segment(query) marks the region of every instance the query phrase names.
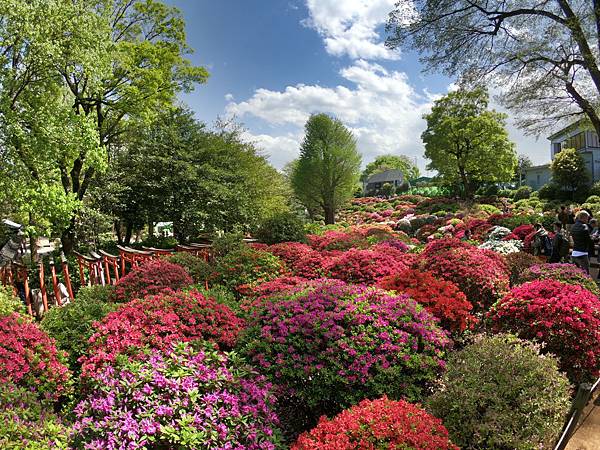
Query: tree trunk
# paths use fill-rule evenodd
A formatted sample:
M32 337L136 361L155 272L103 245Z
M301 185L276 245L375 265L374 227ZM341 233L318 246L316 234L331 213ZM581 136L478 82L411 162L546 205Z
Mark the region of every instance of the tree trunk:
M123 244L123 239L120 220L115 220L114 224L114 228L117 239L118 244L121 245Z
M65 255L69 255L73 252L75 244L75 217L73 216L70 221L69 226L63 232L61 236L61 243L62 249Z
M329 205L324 206L325 223L326 225L335 224L335 211L333 207Z
M471 199L473 195L471 191L471 186L465 171L463 167L459 167L459 170L461 181L463 185L463 194L465 199Z
M154 222L151 220L149 220L148 223L148 237L154 237Z
M131 222L127 222L126 225L126 231L124 239L124 243L125 245L129 245L130 244L133 231L133 225Z

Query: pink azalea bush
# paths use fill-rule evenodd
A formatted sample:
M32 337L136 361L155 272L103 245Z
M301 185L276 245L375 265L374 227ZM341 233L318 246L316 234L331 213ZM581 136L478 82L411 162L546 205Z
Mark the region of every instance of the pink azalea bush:
M419 269L431 272L435 277L455 283L466 296L476 310L486 309L503 295L507 291L509 284L509 272L502 256L490 250L481 249L463 242L451 240L440 240L428 244L422 254L418 265Z
M250 325L240 344L243 353L272 381L285 392L309 407L310 413L315 420L322 414L334 414L364 398L386 394L394 398L418 398L427 384L444 369L443 355L450 344L447 334L437 326L435 319L421 306L405 295L396 296L377 289L351 285L337 280L319 280L267 299L251 313Z
M17 313L0 317L0 383L13 383L15 386L35 391L42 399L56 400L70 392L71 388L71 375L66 365L66 355L56 349L55 342L50 337L28 318Z
M520 283L537 280L546 280L546 279L559 281L566 284L578 285L588 290L596 295L600 295L600 290L594 280L580 268L573 264L565 263L554 263L550 264L536 264L529 267L522 272L519 278Z
M565 284L555 280L535 280L514 288L491 309L489 316L496 331L505 331L517 334L520 338L538 341L545 344L543 351L555 354L559 357L562 369L567 373L572 381L579 382L596 377L600 374L600 299L582 286Z
M339 279L351 283L356 283L371 284L382 278L403 270L407 267L405 263L399 259L397 252L390 252L367 250L351 249L336 256L329 258L324 264L324 271L329 277Z
M175 290L180 289L195 283L184 267L177 264L172 263L162 259L144 261L140 266L134 268L117 282L114 297L117 302L126 302L134 299L156 294L169 290Z
M268 251L281 259L285 263L287 268L296 276L306 278L320 278L323 274L323 263L325 259L324 255L305 244L294 242L287 242L269 246Z
M165 352L154 351L144 352L142 362L123 358L111 363L98 372L91 381L89 394L75 408L76 420L71 437L71 446L95 450L166 448L274 449L278 447L277 417L273 410L275 400L265 379L251 371L236 354L221 353L209 346L196 350L189 345L180 343Z
M138 355L141 347L148 346L154 349L164 350L169 348L173 342L186 341L207 340L213 342L222 350L229 350L236 344L238 336L244 325L243 321L237 317L231 309L196 291L161 294L140 299L122 305L115 311L110 313L100 322L96 324L94 333L89 340L90 346L87 354L80 359L83 375L88 376L99 371L105 366L115 361L118 355L123 354Z

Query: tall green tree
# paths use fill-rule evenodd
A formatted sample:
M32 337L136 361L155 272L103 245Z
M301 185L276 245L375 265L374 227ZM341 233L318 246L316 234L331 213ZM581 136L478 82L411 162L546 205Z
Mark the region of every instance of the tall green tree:
M323 212L326 224L335 224L335 212L352 196L359 177L359 171L361 163L361 157L356 148L356 141L353 135L343 124L340 120L331 117L326 114L315 114L310 117L305 126L305 136L301 146L299 159L294 166L291 178L292 186L296 195L309 210L317 205Z
M400 170L403 174L406 180L414 179L420 177L420 171L413 161L407 155L396 155L389 154L377 156L375 160L369 163L363 171L360 178L361 182L366 182L371 175L392 169Z
M519 187L522 186L527 170L532 167L532 161L528 156L524 155L519 155L517 160L517 164L515 170L514 180L518 185Z
M590 182L590 174L587 168L583 157L580 152L574 149L563 149L556 155L551 164L552 178L553 183L560 189L570 191L572 199L580 189L588 187Z
M0 84L3 88L0 104L1 127L7 167L14 165L20 168L19 177L14 177L16 189L20 186L41 191L35 184L59 182L69 202L82 202L93 179L106 165L111 146L122 145L122 137L130 126L149 123L156 114L173 103L178 92L191 89L194 83L204 82L208 75L204 68L192 66L186 56L190 51L185 42L184 22L178 10L155 0L34 0L27 2L7 0L0 4ZM73 246L74 213L66 214L70 222L62 236L63 246L68 252ZM29 195L21 195L24 204L29 201Z
M425 157L431 161L428 165L428 170L436 170L446 184L460 184L464 197L471 198L478 183L486 182L491 183L511 180L517 161L514 145L509 139L505 126L505 115L488 109L488 94L484 89L478 88L471 90L462 89L452 92L436 101L430 113L424 116L427 122L427 128L422 136L425 147Z
M399 0L391 13L388 28L390 35L387 43L392 49L401 46L421 52L426 69L440 70L450 75L458 76L465 75L472 79L493 83L502 90L504 103L519 115L521 125L533 132L546 132L548 128L586 116L600 135L600 110L596 107L600 102L600 6L597 0L521 0L517 1L495 0Z
M288 199L291 193L283 177L266 160L253 145L243 140L239 128L223 125L213 131L195 120L191 111L180 108L160 114L152 124L132 131L128 146L114 152L111 170L93 186L93 191L110 192L110 197L98 195L98 207L115 218L119 239L127 244L135 231L148 223L160 221L173 221L175 237L182 242L202 232L249 230L266 218L288 210Z

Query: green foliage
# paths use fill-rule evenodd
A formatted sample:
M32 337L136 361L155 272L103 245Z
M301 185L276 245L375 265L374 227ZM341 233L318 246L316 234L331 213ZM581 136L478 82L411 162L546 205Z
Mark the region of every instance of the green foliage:
M243 240L243 233L224 233L216 237L213 241L213 252L216 257L221 257L227 255L228 253L242 251L246 246Z
M550 200L560 198L562 197L562 193L558 185L551 182L544 185L537 191L540 199L545 199Z
M1 383L0 388L0 440L0 448L8 450L52 450L67 449L69 430L54 413L51 404L40 400L32 391L7 383Z
M593 184L589 190L589 193L587 193L591 196L593 195L597 196L600 196L600 181L598 181Z
M472 344L450 356L442 383L444 389L435 393L427 402L429 410L437 417L442 419L450 434L452 441L463 449L528 449L551 448L561 429L570 404L570 387L566 376L558 371L557 358L539 355L539 349L532 344L509 335L500 335L489 337L481 336Z
M590 180L590 175L588 171L583 157L580 152L574 149L563 149L554 157L551 166L553 182L572 193L572 198L575 198L575 194L579 191L588 187Z
M267 244L273 244L283 242L302 242L306 241L306 234L304 230L304 221L298 215L291 213L282 213L267 219L261 223L255 235L258 240Z
M477 210L482 211L488 214L488 215L501 214L501 213L500 209L499 209L493 205L487 204L479 204L475 206Z
M377 173L392 169L400 170L403 174L406 180L411 180L419 177L420 173L419 169L409 157L405 155L396 155L389 154L377 156L374 161L370 162L360 176L360 181L363 182L367 181L369 177Z
M514 194L514 200L529 199L531 195L532 192L532 188L528 186L522 186L516 190Z
M216 277L214 281L226 287L232 292L237 293L246 288L252 288L260 283L274 279L281 275L283 271L284 265L279 258L267 252L256 250L245 245L243 248L228 253L224 256L217 259L215 266Z
M26 313L26 309L25 306L21 300L15 296L12 287L8 286L4 286L0 285L0 316L4 316L9 315L14 312L22 313Z
M93 333L93 323L100 320L116 307L109 302L113 289L109 286L93 286L81 288L73 302L63 307L52 308L45 314L40 326L55 340L58 349L66 351L68 355L68 365L74 372L79 373L80 365L77 360L87 352L89 339Z
M470 91L461 89L451 93L436 101L430 113L424 116L427 122L427 128L422 137L425 147L425 156L431 161L428 165L428 170L436 170L447 185L460 184L464 196L471 197L475 186L482 182L494 183L504 181L508 181L512 178L517 161L514 145L509 139L505 126L506 115L488 109L488 93L483 89L478 88Z
M311 115L305 126L305 137L300 150L300 156L292 171L291 178L291 183L296 195L308 209L321 209L324 213L326 224L333 224L335 220L335 211L351 198L359 176L361 158L356 149L356 141L353 135L338 119L334 119L325 114Z
M192 291L196 291L208 298L214 299L218 303L228 307L239 317L243 317L244 313L240 307L240 304L233 293L224 286L216 285L207 289L202 283L197 285L193 285L185 289L186 292Z
M177 252L164 258L172 263L182 266L188 273L191 276L195 283L202 283L210 279L213 268L211 266L204 258L195 256L186 252Z

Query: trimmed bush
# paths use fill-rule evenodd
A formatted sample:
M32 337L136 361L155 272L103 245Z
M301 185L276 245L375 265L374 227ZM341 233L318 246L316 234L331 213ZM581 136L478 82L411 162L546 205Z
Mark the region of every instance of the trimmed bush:
M329 450L382 449L447 450L460 450L448 439L448 432L440 420L432 416L420 407L402 400L396 401L384 397L376 400L365 399L358 404L330 419L322 417L314 429L301 435L296 443L291 446L292 450Z
M399 273L385 278L378 283L378 287L386 290L395 291L399 294L406 294L421 304L439 320L444 328L453 332L463 332L469 324L474 323L475 319L470 313L472 306L464 295L455 284L449 281L439 280L430 273L418 270L407 269Z
M179 343L165 353L153 351L144 354L142 362L122 358L103 369L91 381L90 394L75 409L76 419L71 444L74 448L173 448L214 449L218 448L277 449L278 437L276 428L278 421L273 411L274 398L264 378L255 374L234 354L221 353L208 345L197 351L187 344Z
M0 316L6 316L11 314L15 312L25 314L26 310L25 306L21 300L15 296L12 287L8 286L4 286L0 285Z
M269 245L284 242L304 242L306 239L306 234L304 228L304 221L294 213L282 213L265 220L259 227L255 235L258 240Z
M544 344L543 351L557 355L561 363L561 367L573 382L582 382L600 375L600 301L597 296L580 286L566 284L553 280L540 280L523 284L514 288L492 308L489 314L493 324L495 331L505 331L513 333L524 339L534 340Z
M16 386L10 383L6 384L2 383L0 387L0 449L23 449L32 450L67 449L69 430L53 412L53 405L46 401L40 400L33 391Z
M369 250L351 249L336 256L327 259L324 263L324 271L329 277L339 279L351 283L372 284L382 278L406 269L407 265L398 258L398 251L377 251Z
M210 279L212 275L212 267L204 258L196 256L186 252L177 252L163 258L169 262L183 267L192 278L194 283L202 283Z
M155 260L149 260L134 268L124 277L117 282L114 296L116 301L121 302L126 302L131 300L161 293L169 290L174 291L193 284L193 280L187 272L182 266L159 259Z
M427 409L443 420L453 442L465 450L488 449L493 450L520 449L527 450L550 449L560 432L570 405L570 388L567 378L559 372L556 359L550 356L540 356L538 347L509 335L499 335L490 337L481 336L472 344L450 355L442 382L443 389L435 393L427 402Z
M11 315L0 317L0 383L13 383L17 386L36 391L40 398L56 400L71 391L71 375L65 364L65 354L56 350L55 341L51 338L27 317L12 312Z
M551 264L536 264L529 267L522 272L519 278L519 283L537 280L555 280L567 284L580 286L596 295L600 295L600 290L594 280L580 268L573 264L565 263L553 263Z
M154 295L133 301L119 307L116 311L109 313L100 323L96 324L94 333L89 340L90 346L88 353L81 358L83 376L89 376L98 372L105 366L115 361L118 355L124 354L138 356L141 348L148 346L153 349L164 350L170 348L172 342L206 340L216 343L221 350L228 350L233 347L243 326L243 321L237 317L231 309L195 291Z
M386 394L393 398L418 399L423 390L444 368L443 355L450 342L446 333L439 328L432 315L407 296L394 296L377 289L355 286L336 280L319 280L267 299L251 313L250 326L240 344L241 351L271 380L280 386L282 395L289 395L308 409L309 422L314 423L319 416L335 414L365 398ZM288 414L294 414L294 406Z
M323 265L325 258L320 252L316 251L309 246L305 244L297 242L286 242L273 245L268 248L268 251L277 256L285 263L287 268L291 270L294 275L305 278L319 278L323 276Z
M531 187L527 186L521 186L516 190L513 198L516 201L524 199L529 199L533 191Z

